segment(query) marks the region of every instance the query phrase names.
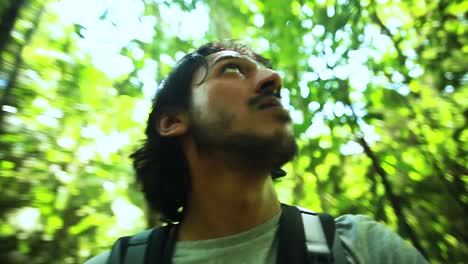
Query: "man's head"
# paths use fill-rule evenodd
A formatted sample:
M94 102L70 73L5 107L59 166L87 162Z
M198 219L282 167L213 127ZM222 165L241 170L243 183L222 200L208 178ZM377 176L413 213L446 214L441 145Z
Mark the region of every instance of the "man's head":
M273 170L292 159L297 150L292 131L290 116L280 104L279 95L282 83L278 74L269 68L269 61L244 46L234 42L204 45L196 51L185 56L164 80L154 99L146 130L147 139L142 147L132 155L138 179L142 183L145 196L152 208L161 213L166 220L177 221L182 220L182 213L178 208L185 207L191 179L186 154L182 145L182 138L190 138L200 152L209 153L224 152L237 161L253 168L257 166Z

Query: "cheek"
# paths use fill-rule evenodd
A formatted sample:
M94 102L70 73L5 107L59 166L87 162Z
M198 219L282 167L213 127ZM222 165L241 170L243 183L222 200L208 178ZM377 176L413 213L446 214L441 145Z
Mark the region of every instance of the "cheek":
M245 109L247 105L248 97L247 91L244 88L246 84L233 81L229 83L225 83L221 82L216 84L215 89L211 89L208 93L208 98L207 103L212 107L220 108L229 111L237 111L235 112L244 111L241 109Z
M210 120L222 112L228 114L234 118L234 120L239 119L239 123L246 119L249 114L248 100L251 95L246 87L246 83L230 80L229 82L223 81L215 82L217 81L208 82L197 87L193 91L192 100L194 109L199 117L206 120Z

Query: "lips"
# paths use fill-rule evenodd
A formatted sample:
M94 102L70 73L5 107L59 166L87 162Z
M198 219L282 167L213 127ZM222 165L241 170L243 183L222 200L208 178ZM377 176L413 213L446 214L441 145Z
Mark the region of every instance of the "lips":
M279 99L274 97L271 97L266 99L261 102L260 103L258 109L262 110L263 109L274 107L282 107L282 105Z

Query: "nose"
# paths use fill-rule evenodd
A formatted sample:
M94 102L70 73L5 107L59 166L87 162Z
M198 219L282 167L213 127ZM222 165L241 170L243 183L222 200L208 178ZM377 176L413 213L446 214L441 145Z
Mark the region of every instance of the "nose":
M264 93L266 89L275 94L279 94L282 87L282 80L278 73L275 71L267 68L263 68L258 70L256 81L256 90L255 88L256 93Z

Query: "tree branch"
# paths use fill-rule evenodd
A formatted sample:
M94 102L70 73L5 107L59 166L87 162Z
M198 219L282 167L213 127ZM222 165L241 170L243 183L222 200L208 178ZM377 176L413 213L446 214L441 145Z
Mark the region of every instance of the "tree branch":
M402 231L407 234L410 239L415 247L427 258L427 254L421 244L419 240L411 226L407 223L405 215L403 211L403 206L400 199L394 192L390 182L387 174L380 164L381 162L372 150L367 142L363 137L359 137L358 140L360 144L363 148L366 155L371 159L373 168L380 176L387 196L397 217L399 225L403 230Z

